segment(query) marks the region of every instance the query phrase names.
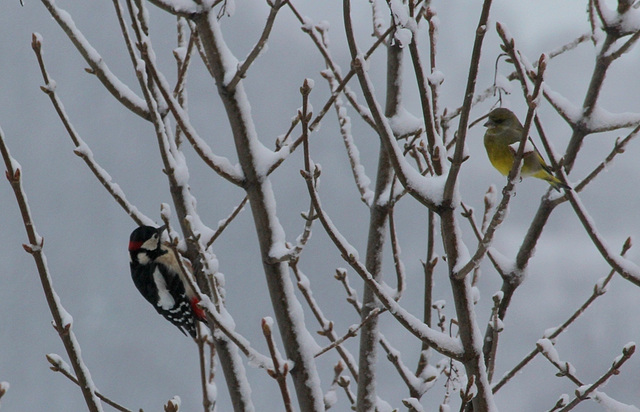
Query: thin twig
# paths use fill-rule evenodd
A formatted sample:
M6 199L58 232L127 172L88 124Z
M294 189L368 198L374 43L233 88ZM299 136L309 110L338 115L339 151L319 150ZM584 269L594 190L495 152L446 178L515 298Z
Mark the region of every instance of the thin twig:
M36 55L37 59L45 84L41 89L45 92L50 99L56 111L75 147L74 153L80 157L87 165L94 175L107 191L132 219L139 225L148 225L153 224L153 220L142 213L132 204L128 200L119 185L113 182L111 177L96 161L89 146L82 139L79 135L68 117L63 104L56 92L56 82L50 77L46 68L42 54L42 38L38 35L33 33L32 40L32 47Z
M60 303L60 299L53 287L53 282L48 269L46 257L43 250L44 239L38 234L32 217L27 198L22 186L22 173L20 165L11 155L5 143L3 131L0 127L0 151L6 167L6 176L13 190L27 235L28 244L23 244L24 250L33 257L49 309L54 319L53 324L64 346L80 385L85 401L90 412L102 412L102 406L96 395L97 390L92 380L87 367L82 360L80 347L72 328L73 319Z
M136 114L148 120L150 119L150 114L146 107L145 101L138 96L125 84L112 73L103 59L74 24L73 20L67 17L69 13L57 6L54 0L41 0L57 23L65 32L80 54L91 67L91 73L95 75L112 95L127 108ZM166 108L162 107L158 109L162 112L166 112Z
M273 340L271 327L272 319L262 318L262 330L266 340L274 367L267 370L270 376L276 379L282 396L286 412L293 412L291 397L286 382L286 378L289 372L289 362L282 360L280 355L276 348L274 340Z
M229 92L233 90L241 79L245 77L248 70L251 65L259 55L265 46L269 37L277 15L282 6L288 2L288 0L274 0L273 2L267 1L270 6L270 12L265 24L265 26L259 39L249 54L238 68L235 74L227 85Z
M374 308L365 318L362 322L356 325L349 327L347 332L341 337L332 342L331 344L323 348L314 355L314 357L318 357L327 352L337 347L349 339L356 336L359 329L364 325L371 319L377 316L381 313L380 309Z
M141 44L142 55L145 60L148 69L165 101L167 101L170 109L180 128L187 138L196 152L205 163L223 178L236 185L240 186L244 184L244 178L238 167L231 164L229 160L221 156L215 155L212 150L208 145L197 133L195 129L191 124L187 114L172 94L170 86L162 74L157 68L155 62L155 57L152 47L148 40Z
M608 285L615 274L615 270L611 270L606 277L598 281L594 287L593 292L579 308L564 322L559 326L553 329L552 332L544 337L550 340L554 340L570 326L579 317L583 314L596 299L606 293ZM494 385L493 390L494 394L498 391L515 376L532 360L541 352L537 346L527 355L513 368L501 378L501 380ZM621 250L621 256L625 256L632 245L631 238L627 238Z
M303 147L305 156L305 169L302 173L306 181L308 190L314 203L314 207L325 230L342 255L344 260L359 274L381 302L399 322L403 326L417 337L427 341L435 348L446 355L458 359L462 354L459 342L426 326L398 304L374 279L372 275L357 258L357 254L351 245L347 244L344 237L333 224L322 207L316 187L314 175L319 173L318 169L311 170L311 160L309 156L308 142L305 138ZM308 136L305 122L303 122L303 135ZM443 345L444 341L449 343Z
M50 369L55 372L59 372L68 379L75 384L79 386L80 384L78 380L71 372L68 365L57 355L48 354L46 357L47 361L52 365ZM133 412L133 411L119 404L97 391L96 390L95 395L107 404L117 410L123 412Z
M525 147L535 111L535 105L534 103L539 95L543 81L543 76L546 65L544 63L544 55L542 55L539 61L538 73L536 77L536 84L532 95L529 99L530 105L525 122L522 136L517 149L513 164L507 178L507 183L503 190L503 196L501 202L497 207L480 243L474 255L467 264L462 267L456 275L458 278L462 278L478 266L480 262L485 255L492 241L498 227L505 218L505 211L514 193L515 185L519 177Z
M389 209L389 229L391 241L392 254L397 281L396 294L395 299L399 301L406 287L406 276L403 262L400 257L400 248L396 229L393 208Z
M290 266L296 278L298 287L314 316L319 324L321 329L318 333L328 339L332 342L336 342L339 338L335 332L334 327L334 322L327 319L317 302L313 297L309 278L301 272L296 261L291 261ZM337 346L336 350L356 382L358 381L358 368L353 356L344 346ZM346 281L346 273L343 281L344 285ZM358 314L360 313L358 309Z
M631 345L628 345L623 348L621 356L617 357L607 372L605 373L597 380L587 388L580 388L576 390L576 398L559 412L567 412L571 410L581 402L586 399L588 399L588 396L599 387L608 381L613 376L619 374L619 368L635 353L635 344Z
M209 248L228 226L243 209L248 201L248 197L246 195L234 209L228 217L221 221L215 231L211 236L210 239L205 242L205 248Z

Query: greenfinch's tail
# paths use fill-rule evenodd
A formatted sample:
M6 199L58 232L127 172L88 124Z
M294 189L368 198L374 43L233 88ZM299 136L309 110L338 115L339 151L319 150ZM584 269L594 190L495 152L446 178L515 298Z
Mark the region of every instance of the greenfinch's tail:
M544 174L546 175L539 177L542 179L548 182L556 191L561 192L561 189L568 190L572 189L569 186L565 184L556 177L551 174L547 173Z

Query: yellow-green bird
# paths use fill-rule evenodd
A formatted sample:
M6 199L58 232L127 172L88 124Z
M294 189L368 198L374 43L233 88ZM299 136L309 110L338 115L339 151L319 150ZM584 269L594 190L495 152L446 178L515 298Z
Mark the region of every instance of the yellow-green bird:
M487 129L484 138L484 143L490 162L503 175L507 176L512 168L519 142L524 130L522 125L514 113L505 108L497 108L489 113L488 120L484 125ZM568 189L570 188L553 175L551 170L534 146L529 142L527 142L521 168L521 177L527 177L532 176L546 181L556 190L560 192L561 188Z

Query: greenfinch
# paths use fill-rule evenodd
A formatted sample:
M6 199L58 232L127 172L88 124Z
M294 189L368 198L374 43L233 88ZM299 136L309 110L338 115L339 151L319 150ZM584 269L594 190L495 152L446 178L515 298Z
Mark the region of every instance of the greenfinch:
M488 120L484 125L487 129L484 138L484 144L491 164L502 174L507 176L512 168L518 146L523 134L524 128L514 113L506 108L497 108L489 113ZM552 172L532 143L528 141L526 144L522 162L521 173L522 178L532 176L546 181L556 190L560 192L560 188L569 189L569 187L560 181Z

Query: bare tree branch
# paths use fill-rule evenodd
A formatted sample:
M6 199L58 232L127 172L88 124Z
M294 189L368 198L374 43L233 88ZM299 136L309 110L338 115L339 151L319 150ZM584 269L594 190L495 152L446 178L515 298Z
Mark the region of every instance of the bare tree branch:
M102 406L96 394L97 390L91 378L89 371L82 358L79 344L72 329L73 319L61 304L60 299L53 287L53 282L48 269L47 262L43 249L44 238L38 234L30 210L27 198L22 186L22 170L20 165L11 155L5 143L4 133L0 127L0 151L6 167L6 176L14 192L29 242L22 246L34 259L49 309L53 317L53 325L61 339L78 380L87 407L90 412L102 412Z

